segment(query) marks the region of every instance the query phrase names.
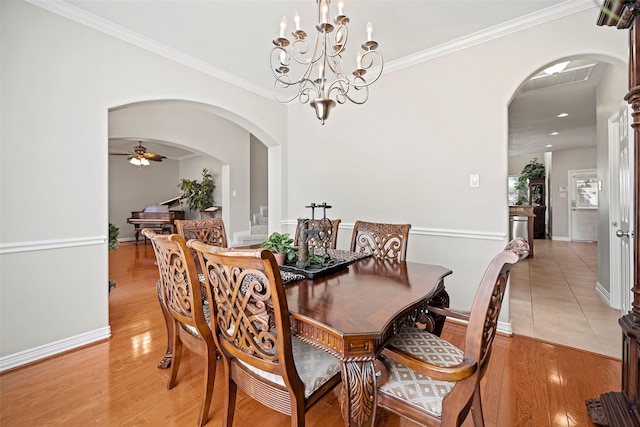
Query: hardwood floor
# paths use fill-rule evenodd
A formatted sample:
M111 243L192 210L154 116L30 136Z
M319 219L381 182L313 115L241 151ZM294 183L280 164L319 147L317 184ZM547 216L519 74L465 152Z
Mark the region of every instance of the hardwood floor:
M201 359L185 350L176 387L169 391L166 387L169 372L156 368L166 348L165 328L155 294L155 286L158 274L153 251L150 245L123 243L118 250L110 253L110 277L118 282L110 297L110 322L113 336L110 340L63 354L59 356L0 374L0 423L3 427L24 426L195 426L203 385L202 369L198 364ZM482 386L486 425L503 427L536 426L594 426L588 418L584 401L608 391L620 389L621 362L615 359L522 336L499 336L494 345L491 362ZM290 418L266 408L239 392L234 426L289 426ZM343 425L337 395L331 393L313 407L307 415L307 426ZM223 391L221 364L218 364L218 376L208 426L222 425L220 397ZM380 427L407 427L416 425L396 415L378 411L376 425ZM448 322L442 335L457 345L462 343L463 327ZM469 416L463 425L469 427L474 424Z

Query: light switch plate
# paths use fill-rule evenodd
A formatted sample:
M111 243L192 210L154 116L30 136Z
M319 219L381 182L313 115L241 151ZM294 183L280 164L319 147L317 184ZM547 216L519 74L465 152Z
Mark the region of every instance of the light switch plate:
M479 175L477 174L473 174L471 175L470 176L470 187L474 188L479 187Z

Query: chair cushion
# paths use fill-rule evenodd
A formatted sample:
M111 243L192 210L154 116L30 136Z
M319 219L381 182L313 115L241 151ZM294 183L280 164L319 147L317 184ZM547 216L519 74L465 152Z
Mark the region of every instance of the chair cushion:
M340 371L341 367L338 359L298 339L292 337L292 350L295 366L298 373L305 386L305 398L309 398L314 392ZM242 362L238 359L239 364L240 363L256 374L274 383L285 386L284 381L281 376L266 372Z
M393 360L388 360L389 376L388 381L379 388L379 392L388 394L397 397L418 408L440 417L442 412L442 401L452 389L455 383L435 379L421 374ZM453 345L437 336L415 327L403 327L391 341L390 345L410 353L416 357L439 366L452 366L462 362L464 353Z
M211 319L209 303L204 301L203 306L203 311L205 319L210 328L211 326ZM197 337L199 337L200 336L195 327L191 325L183 324L185 323L180 323L189 333Z

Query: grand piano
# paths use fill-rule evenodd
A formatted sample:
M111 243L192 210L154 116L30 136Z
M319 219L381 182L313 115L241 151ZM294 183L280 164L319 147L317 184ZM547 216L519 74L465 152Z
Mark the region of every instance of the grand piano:
M143 211L131 211L131 217L127 219L127 223L135 225L135 237L137 245L141 229L146 228L154 228L161 232L167 230L171 232L175 232L174 221L178 219L185 219L185 212L181 210L169 210L180 204L180 198L179 196L160 203L146 207Z

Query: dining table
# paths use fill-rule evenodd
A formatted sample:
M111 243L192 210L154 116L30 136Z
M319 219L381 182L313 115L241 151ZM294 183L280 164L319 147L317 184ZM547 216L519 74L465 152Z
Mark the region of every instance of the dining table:
M285 291L289 311L292 334L299 339L338 358L341 364L342 391L340 401L345 426L372 426L375 420L378 376L376 360L384 347L403 324L414 324L418 321L427 324L427 329L439 334L445 319L435 317L428 312L427 304L439 307L448 306L449 299L444 287L444 278L453 272L449 269L436 265L366 257L325 275L301 280L285 285Z

